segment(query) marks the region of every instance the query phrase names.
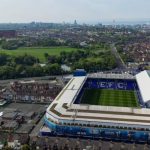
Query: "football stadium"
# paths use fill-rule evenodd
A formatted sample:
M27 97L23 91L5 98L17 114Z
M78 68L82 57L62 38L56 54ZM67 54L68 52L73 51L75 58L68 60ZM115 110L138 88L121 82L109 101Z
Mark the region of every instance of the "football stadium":
M40 133L43 136L57 136L78 137L82 138L103 139L117 140L121 141L146 142L150 141L150 71L144 71L134 76L127 74L106 74L102 73L90 75L86 75L86 72L82 70L77 70L74 74L73 78L71 79L47 109L44 119L45 126L41 128Z

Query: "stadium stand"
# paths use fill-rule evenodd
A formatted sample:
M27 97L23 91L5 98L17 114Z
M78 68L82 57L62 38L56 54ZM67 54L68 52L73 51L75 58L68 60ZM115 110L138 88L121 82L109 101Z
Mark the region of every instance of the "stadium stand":
M137 81L139 76L133 77L122 75L118 75L117 74L118 78L113 75L103 75L98 76L94 77L90 76L76 76L72 78L56 98L50 105L47 110L44 119L45 124L50 130L49 132L41 130L40 134L44 136L58 136L87 138L98 139L102 138L106 139L123 141L144 142L150 141L150 133L149 135L150 127L150 109L145 107L147 103L148 102L143 100L143 95L141 85L140 81ZM111 94L109 103L113 98L113 103L116 105L101 105L92 103L83 104L82 100L85 90L95 90L99 95L98 91L104 91L109 92L104 97L104 101L108 101L108 95ZM86 98L93 102L95 98L99 96L93 96ZM120 101L116 102L119 96L124 101L120 107ZM126 104L128 101L128 105Z
M136 78L138 85L141 95L142 98L144 103L148 106L146 107L150 107L150 71L144 71L136 75Z

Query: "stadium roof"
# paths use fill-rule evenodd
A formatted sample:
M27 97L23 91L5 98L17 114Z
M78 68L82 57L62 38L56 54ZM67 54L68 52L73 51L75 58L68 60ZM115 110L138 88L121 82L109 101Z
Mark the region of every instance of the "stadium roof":
M150 70L148 71L147 72L150 78Z
M65 87L56 98L55 101L59 101L59 105L62 105L64 103L68 103L68 105L72 102L75 97L76 97L77 93L84 83L85 78L86 79L85 75L84 77L73 77L68 83Z
M108 74L101 72L99 73L93 73L88 75L88 77L94 78L98 78L111 79L135 79L135 77L127 73L120 74L110 73L109 74L107 73Z
M143 101L146 103L149 101L150 101L150 71L144 71L136 75L137 82L142 96Z

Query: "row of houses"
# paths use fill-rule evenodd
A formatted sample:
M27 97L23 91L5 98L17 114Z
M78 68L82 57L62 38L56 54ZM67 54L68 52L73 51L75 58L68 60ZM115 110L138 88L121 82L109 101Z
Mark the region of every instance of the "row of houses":
M130 55L134 58L135 62L150 62L150 45L149 40L148 42L144 42L140 43L142 42L138 43L128 44L125 48L126 51L125 52L129 55Z
M35 102L44 103L54 101L52 100L56 97L63 87L64 86L56 81L48 82L33 81L35 80L31 81L16 81L11 83L9 87L2 89L0 93L1 97L2 98L6 100L18 101Z

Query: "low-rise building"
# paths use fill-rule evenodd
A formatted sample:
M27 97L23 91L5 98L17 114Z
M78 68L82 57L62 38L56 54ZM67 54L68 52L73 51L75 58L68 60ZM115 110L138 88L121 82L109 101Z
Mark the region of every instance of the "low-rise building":
M62 85L57 83L58 82L48 82L50 83L44 82L28 81L23 81L19 82L13 82L11 85L11 92L13 96L13 100L16 101L34 102L48 102L53 101L53 100L61 90L62 89Z
M16 150L20 150L21 148L21 143L17 140L13 140L15 141L9 141L8 143L8 147L10 147Z
M6 131L13 131L17 129L18 127L18 123L16 121L12 120L13 121L9 121L5 122L2 126L2 129Z
M17 116L17 112L4 112L2 118L8 120L14 120Z
M18 35L17 34L15 30L0 30L0 38L14 38Z

